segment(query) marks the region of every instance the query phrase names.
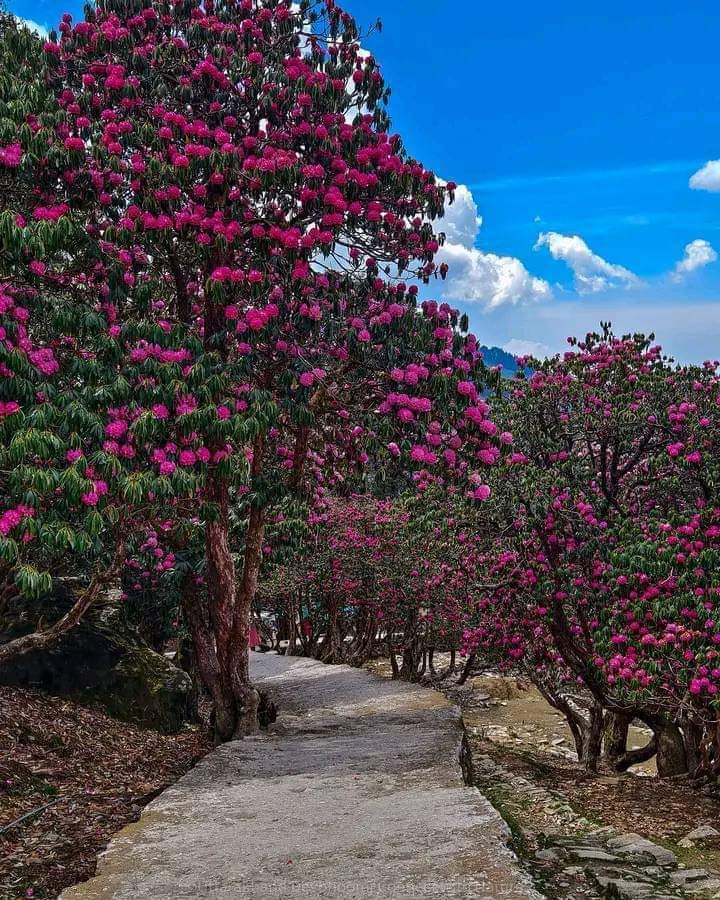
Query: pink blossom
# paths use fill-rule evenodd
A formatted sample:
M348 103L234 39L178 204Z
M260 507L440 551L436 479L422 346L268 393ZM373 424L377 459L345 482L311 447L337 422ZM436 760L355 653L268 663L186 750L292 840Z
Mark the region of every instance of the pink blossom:
M9 416L17 412L20 408L19 404L15 401L0 401L0 418L5 416Z
M0 165L10 168L17 168L20 164L22 160L22 148L20 144L16 142L11 144L3 146L0 146Z

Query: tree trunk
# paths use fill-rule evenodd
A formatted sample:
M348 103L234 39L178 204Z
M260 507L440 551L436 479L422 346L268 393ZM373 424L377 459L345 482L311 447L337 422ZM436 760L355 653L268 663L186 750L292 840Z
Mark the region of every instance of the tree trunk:
M398 679L400 675L400 671L398 665L395 650L392 641L392 629L389 627L387 635L387 643L389 660L391 665L392 675L392 679Z
M670 777L682 775L688 773L688 766L683 736L678 727L671 723L662 723L653 728L657 744L657 768L659 777Z
M400 672L400 678L404 680L413 681L417 681L419 672L420 650L414 638L403 650L402 662Z
M573 736L575 746L579 761L583 763L587 771L596 773L602 746L604 717L604 711L602 705L593 699L586 715L583 709L576 701L549 686L539 679L534 682L545 700L564 715Z
M217 664L218 684L209 687L215 704L215 739L218 744L232 739L236 733L240 712L236 703L231 672L233 662L231 649L236 591L235 567L230 548L229 533L228 485L224 479L216 475L210 477L208 483L208 497L217 504L218 510L216 516L209 518L206 524L206 554L208 603L214 641L214 648ZM197 656L200 661L203 646Z
M684 741L686 759L688 771L694 775L706 775L711 773L710 761L708 757L709 743L705 727L700 723L685 718L682 723L682 733Z
M610 767L615 768L617 762L626 754L629 725L631 720L629 716L624 714L610 711L606 716L604 740L604 756Z
M264 510L252 507L245 540L245 552L240 583L236 585L236 571L230 547L228 485L224 479L216 475L208 480L208 496L217 506L217 515L206 522L206 547L207 583L210 619L214 640L214 652L217 663L217 676L211 671L214 667L209 660L203 671L210 677L212 684L207 684L215 704L215 740L219 743L254 733L258 730L257 715L259 696L250 681L248 644L251 611L257 588L264 535ZM197 649L199 664L202 653L212 656L212 649L202 639Z
M352 644L352 650L347 662L354 666L360 666L367 662L372 656L376 648L376 642L377 624L372 614L365 613L362 620L356 627L355 637ZM390 649L391 635L388 635L388 646Z
M472 671L476 661L477 656L477 652L471 652L467 659L461 675L458 681L458 685L464 685L467 681Z
M213 726L217 743L227 739L224 735L231 734L234 727L234 704L230 702L223 688L214 634L208 621L202 600L191 579L185 579L181 589L181 597L184 617L192 638L195 664L200 677L213 702Z
M328 623L326 631L325 638L320 654L321 661L330 664L336 664L342 662L343 638L339 623L339 602L335 599L331 599L328 604Z
M260 697L250 681L248 645L251 609L256 596L262 559L262 550L265 532L264 509L252 506L245 541L245 551L242 575L235 603L233 629L230 650L231 677L234 696L238 705L238 721L235 738L258 732L257 712Z
M627 749L628 730L632 720L632 715L616 712L607 712L606 718L604 744L605 758L609 766L616 772L624 772L633 766L648 761L657 753L657 742L655 736L643 747L632 750Z
M289 656L301 655L297 648L299 643L298 631L299 625L298 601L295 595L289 601L287 619L288 617L288 647L285 654Z
M190 676L192 683L192 690L190 700L190 720L196 722L201 722L200 710L202 697L207 696L204 681L200 676L195 652L194 643L191 636L185 635L177 639L177 665Z
M604 715L602 707L597 703L593 703L589 711L589 719L581 725L582 736L580 760L587 771L593 773L597 772L602 743Z
M407 613L404 630L404 645L400 675L403 680L416 681L419 676L419 669L422 651L422 636L419 629L417 611L413 609Z

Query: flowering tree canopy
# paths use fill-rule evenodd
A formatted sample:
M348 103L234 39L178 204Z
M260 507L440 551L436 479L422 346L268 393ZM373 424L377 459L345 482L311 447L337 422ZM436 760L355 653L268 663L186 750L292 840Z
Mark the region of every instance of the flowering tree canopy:
M675 367L643 336L617 338L608 333L578 343L563 357L536 366L526 379L511 386L511 394L495 410L496 418L514 431L514 447L493 482L495 504L514 529L499 540L495 559L502 564L510 586L480 600L480 622L467 633L470 646L501 646L509 657L526 661L551 699L563 704L561 683L577 680L589 691L599 709L607 709L628 719L637 716L661 732L669 724L681 724L691 764L717 740L717 702L720 673L720 622L717 618L717 534L718 527L717 462L718 382L715 363L701 367Z
M258 696L249 679L247 649L251 610L257 596L280 609L305 652L358 662L383 645L398 676L418 678L434 647L483 653L530 673L547 698L567 714L582 753L593 760L606 722L642 718L676 757L660 768L717 768L720 628L716 614L720 511L717 493L718 366L677 367L643 336L594 335L507 383L487 371L466 319L445 304L418 300L419 284L446 275L433 258L444 237L434 229L455 191L408 155L386 116L387 88L351 17L332 1L108 1L74 23L68 15L45 44L9 20L0 21L0 63L0 99L0 576L3 594L37 597L51 589L51 573L85 574L75 607L50 628L2 645L0 659L46 645L77 622L111 579L121 577L129 595L148 603L160 590L191 631L198 670L214 701L216 736L222 741L255 728ZM577 712L572 693L584 695L587 709Z
M482 367L475 339L462 333L457 313L431 302L416 310L417 286L400 280L434 276L433 255L440 243L431 226L454 191L405 154L400 138L388 132L386 89L375 60L360 48L355 23L335 3L241 2L232 3L111 3L100 5L75 24L65 15L58 36L45 43L41 89L23 98L20 140L3 146L3 164L17 185L33 182L5 212L7 245L18 253L4 288L4 321L16 319L19 301L34 298L29 323L6 331L5 348L54 381L54 389L77 414L73 430L53 437L52 482L44 466L35 502L8 509L8 516L45 521L50 495L68 503L65 481L78 482L71 514L90 516L96 532L112 545L118 505L133 519L199 520L204 528L203 578L209 613L196 621L201 669L215 700L218 734L224 738L252 726L256 698L247 674L248 612L257 587L268 509L290 491L322 492L368 458L366 444L386 436L387 453L422 468L421 482L438 463L459 469L477 489L480 479L455 458L471 419L444 431L433 417L436 396L454 398L451 407L475 418L483 446L493 436L472 377ZM28 421L28 393L16 379L6 387L6 411ZM247 512L241 543L234 543L230 508L241 501ZM46 234L48 246L28 260L27 228ZM48 390L34 390L33 401L46 417ZM35 451L17 448L18 464ZM233 551L241 552L237 580Z

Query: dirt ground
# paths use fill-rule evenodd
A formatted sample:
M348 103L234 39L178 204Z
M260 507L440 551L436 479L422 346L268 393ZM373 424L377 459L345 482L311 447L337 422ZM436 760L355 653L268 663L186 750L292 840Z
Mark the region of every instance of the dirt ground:
M139 816L141 808L161 789L173 782L207 752L211 744L198 728L190 728L172 737L114 720L103 713L34 691L0 687L0 898L32 897L37 898L55 897L66 886L93 875L97 856L113 833Z
M492 702L482 719L488 738L496 743L519 746L529 746L572 761L576 760L573 738L564 716L552 708L531 684L511 678L505 679L488 674L471 680L474 695L487 695ZM651 730L632 726L629 733L629 749L644 747L652 737ZM631 772L638 775L656 775L655 759L631 768Z
M472 680L474 698L488 698L486 708L470 703L464 714L466 725L505 765L542 784L546 789L565 795L570 803L591 820L662 841L678 841L694 828L704 825L717 826L720 818L720 803L681 783L657 779L653 760L634 768L624 775L607 772L590 777L577 762L571 733L563 716L550 707L533 686L516 680L484 675ZM629 745L634 748L645 745L651 734L644 729L632 728Z

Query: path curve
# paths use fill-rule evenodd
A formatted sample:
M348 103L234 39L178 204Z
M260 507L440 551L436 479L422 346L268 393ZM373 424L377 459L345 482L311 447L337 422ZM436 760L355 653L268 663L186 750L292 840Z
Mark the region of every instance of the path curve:
M138 900L142 898L331 898L537 898L506 845L508 834L504 822L477 790L463 786L458 757L461 734L457 710L438 692L376 677L366 671L270 654L252 654L253 677L279 701L281 717L268 735L220 746L145 809L140 820L117 834L100 860L96 878L64 891L62 900Z

